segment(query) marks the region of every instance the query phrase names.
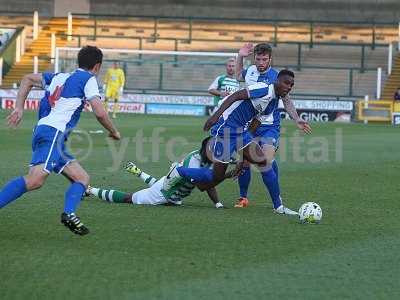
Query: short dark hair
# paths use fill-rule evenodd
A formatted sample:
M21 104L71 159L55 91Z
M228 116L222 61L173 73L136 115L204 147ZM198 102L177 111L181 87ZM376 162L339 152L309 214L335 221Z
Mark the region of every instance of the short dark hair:
M288 69L285 69L281 70L278 74L278 78L280 78L282 76L287 75L293 78L295 78L294 72Z
M82 69L91 70L98 63L102 63L103 57L102 51L98 48L94 46L86 46L82 48L81 48L78 54L78 64L79 68L84 68Z
M254 55L263 55L268 54L271 58L272 52L272 48L269 44L265 43L259 43L261 44L257 44L254 48Z

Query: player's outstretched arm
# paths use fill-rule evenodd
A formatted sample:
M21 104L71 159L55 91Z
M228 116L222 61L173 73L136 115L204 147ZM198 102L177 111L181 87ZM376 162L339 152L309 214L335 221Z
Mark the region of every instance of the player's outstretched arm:
M208 91L211 95L216 96L222 97L222 91L219 90L220 86L219 82L220 76L219 76L215 78L215 79L211 84L208 89Z
M293 103L289 98L288 94L286 97L282 99L284 106L285 110L294 121L295 122L297 127L305 133L307 134L311 134L312 130L310 125L305 121L300 118L295 107Z
M246 100L249 99L249 94L247 89L242 89L232 94L225 99L222 104L219 108L206 122L203 128L206 131L210 130L213 125L217 122L219 118L225 110L229 108L234 102L242 100Z
M222 91L215 89L209 89L208 91L211 95L216 96L223 97L223 91Z
M91 106L94 113L96 117L99 122L105 129L109 131L109 136L114 139L117 140L121 138L120 134L110 119L107 112L106 112L102 103L100 99L96 97L96 98L90 101Z
M28 74L23 77L20 87L17 94L16 105L15 109L13 110L7 118L8 124L10 127L14 127L18 126L22 118L24 110L24 104L27 97L33 86L42 87L42 74L38 74Z
M246 43L239 51L236 62L235 71L236 79L239 81L244 81L244 79L242 75L242 72L244 68L244 57L246 57L250 55L253 51L253 44L250 43Z

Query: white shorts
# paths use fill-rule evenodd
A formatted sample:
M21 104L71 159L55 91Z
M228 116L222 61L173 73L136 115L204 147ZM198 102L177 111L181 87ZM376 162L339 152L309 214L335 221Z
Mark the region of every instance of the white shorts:
M146 189L141 190L137 192L132 195L132 202L133 204L144 205L157 205L164 204L168 202L164 197L161 192L162 187L164 182L165 176L164 176L156 182L150 187Z

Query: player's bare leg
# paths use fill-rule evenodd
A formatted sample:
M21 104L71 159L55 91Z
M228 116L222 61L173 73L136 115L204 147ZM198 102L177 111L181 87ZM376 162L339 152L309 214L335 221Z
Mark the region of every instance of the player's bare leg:
M15 178L11 180L4 186L0 190L0 209L6 206L20 197L25 193L33 190L38 189L43 185L47 178L49 174L43 170L45 164L41 164L30 168L28 175Z
M34 166L30 168L28 175L24 176L25 181L27 190L30 191L38 189L43 185L47 178L49 174L43 170L44 168L44 164Z
M109 99L106 97L104 100L103 105L104 103L104 107L106 112L109 113L109 109L108 102L109 104Z

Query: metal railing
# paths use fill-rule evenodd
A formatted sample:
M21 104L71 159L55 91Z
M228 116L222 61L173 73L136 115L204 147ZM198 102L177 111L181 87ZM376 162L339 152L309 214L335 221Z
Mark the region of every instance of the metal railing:
M242 19L230 18L187 17L169 17L146 15L122 15L92 14L74 14L72 15L75 16L88 19L93 21L91 28L93 28L93 38L96 39L99 35L100 37L98 21L102 19L128 20L131 19L145 19L150 20L154 23L152 27L153 31L152 35L154 39L159 39L160 21L181 21L187 24L186 28L177 27L176 30L182 30L187 32L187 41L192 41L194 29L194 22L204 22L230 24L266 25L273 26L273 40L271 41L274 45L279 42L279 28L287 26L288 24L299 25L304 25L309 29L305 34L309 36L308 44L311 48L315 43L316 28L322 25L341 26L344 28L347 26L357 26L365 28L369 31L370 43L365 43L373 49L378 45L381 44L377 38L377 31L381 28L385 28L390 27L397 31L399 30L399 23L379 21L370 22L348 21L347 22L333 21L326 21L322 20L318 21L283 19L262 19L264 20L247 18ZM220 31L227 31L225 28Z
M197 66L206 66L213 67L218 66L223 70L225 63L223 62L218 63L214 61L205 61L200 59L199 61L180 61L173 58L167 61L139 59L118 59L126 75L133 73L129 70L132 68L144 68L152 66L152 68L158 72L152 73L152 79L147 78L145 81L152 82L152 86L135 87L127 79L125 90L136 90L142 93L151 93L155 91L159 92L174 93L184 93L207 94L206 86L202 89L190 88L165 88L169 72L171 71L170 67L178 68L175 70L179 72L179 68L194 68ZM361 68L353 67L354 68L344 67L329 67L314 65L301 66L305 70L318 70L333 71L331 70L341 71L348 74L346 80L344 77L343 81L347 80L347 87L343 90L348 91L341 94L325 94L317 93L313 94L307 93L295 93L292 95L302 97L309 96L330 97L336 99L348 98L355 99L365 96L354 92L355 88L354 75L356 72L361 73ZM72 58L64 59L60 58L60 67L59 71L70 71L71 67L69 66L75 66L76 59ZM285 68L296 69L297 65L274 65L274 67L280 69ZM372 68L364 68L362 72L376 72L376 69ZM114 62L115 58L110 60L104 59L103 64ZM211 83L212 78L210 78Z
M366 48L368 48L372 45L363 43L345 43L323 42L314 42L313 46L321 46L344 47L355 47L359 48L360 54L360 62L358 67L354 67L351 69L359 69L360 73L368 69L366 66ZM276 42L274 46L283 45L292 45L297 47L297 52L296 65L291 66L297 70L301 70L304 66L302 55L305 48L310 46L310 44L306 42ZM75 39L76 45L74 46L80 47L83 45L82 41L95 40L95 37L91 35L70 35L71 39L70 45ZM168 50L175 51L180 51L180 45L185 45L186 41L179 38L158 38L159 41L169 41L173 42L173 47ZM138 45L137 50L144 50L144 41L152 41L156 42L156 40L152 40L148 38L133 36L124 36L127 42L136 40ZM192 41L201 42L210 42L221 43L221 40L209 39L192 39ZM113 39L120 39L123 37L119 37L108 35L103 35L96 38ZM224 40L223 42L227 44L230 43L240 43L236 40ZM385 48L389 46L385 44L378 44L374 47ZM66 34L60 34L56 36L66 37ZM175 62L178 62L178 56L175 56Z

